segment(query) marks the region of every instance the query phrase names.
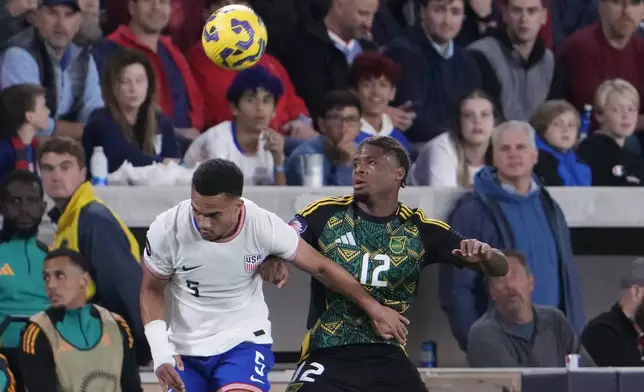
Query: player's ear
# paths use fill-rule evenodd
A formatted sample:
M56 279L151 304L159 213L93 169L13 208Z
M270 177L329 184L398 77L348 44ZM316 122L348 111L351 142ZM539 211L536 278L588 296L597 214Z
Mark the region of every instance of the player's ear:
M398 182L402 182L404 180L405 176L405 169L401 166L402 167L398 167L395 172L395 178Z

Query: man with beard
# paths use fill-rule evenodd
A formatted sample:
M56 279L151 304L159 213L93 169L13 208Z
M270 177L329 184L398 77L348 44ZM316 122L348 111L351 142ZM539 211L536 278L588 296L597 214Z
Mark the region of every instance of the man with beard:
M644 258L638 258L631 263L628 273L621 278L621 294L617 303L608 311L599 315L590 321L581 336L584 345L598 366L625 367L639 367L644 366L644 357L643 353L644 347L643 333L644 329Z
M644 15L644 0L601 0L599 9L600 21L580 30L563 42L557 52L555 73L549 99L567 99L581 112L586 104L593 104L595 91L604 80L622 78L635 86L640 95L644 94L644 80L641 76L641 71L644 66L644 38L635 33ZM641 100L637 130L644 130L644 100Z
M564 367L566 354L581 354L581 366L594 366L593 361L581 344L575 332L561 311L553 307L533 305L532 296L536 281L530 270L526 256L514 250L505 251L508 260L509 270L507 276L490 278L489 283L490 295L494 302L494 306L474 323L469 333L467 359L471 367L517 368L524 367Z
M135 392L142 391L134 347L134 341L128 325L122 317L98 305L87 303L85 292L91 281L89 270L92 266L79 252L66 248L59 248L48 253L39 272L44 283L51 306L33 316L22 334L20 348L19 365L27 390L42 392L75 391Z
M17 348L19 347L20 335L25 323L17 320L24 319L48 307L49 303L42 279L42 267L48 247L37 239L38 230L45 208L43 189L40 179L37 175L28 171L17 170L7 175L3 184L1 195L1 212L4 217L2 231L0 235L0 303L0 350L8 359L10 367L14 370L15 376L20 380L20 375L16 370Z

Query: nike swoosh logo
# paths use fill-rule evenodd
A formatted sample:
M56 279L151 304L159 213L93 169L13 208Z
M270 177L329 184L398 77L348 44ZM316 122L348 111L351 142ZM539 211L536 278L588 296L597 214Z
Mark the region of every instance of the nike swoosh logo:
M202 266L203 265L199 265L197 266L189 267L183 266L182 269L184 271L189 271L193 270Z

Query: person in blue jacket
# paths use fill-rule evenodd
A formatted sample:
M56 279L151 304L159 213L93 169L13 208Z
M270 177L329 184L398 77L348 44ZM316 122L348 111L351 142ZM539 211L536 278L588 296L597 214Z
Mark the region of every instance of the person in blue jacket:
M577 333L581 332L586 323L578 269L573 257L568 225L560 207L538 181L532 172L538 157L534 130L527 122L509 121L500 125L493 131L492 140L494 166L488 166L480 170L475 177L474 190L458 202L449 219L451 227L467 238L476 238L498 249L516 249L526 255L528 263L537 283L533 292L533 302L538 305L554 306L564 312ZM487 288L482 275L472 271L455 268L446 265L439 268L439 294L441 306L448 318L452 332L462 350L466 350L469 330L476 320L486 312L490 304Z

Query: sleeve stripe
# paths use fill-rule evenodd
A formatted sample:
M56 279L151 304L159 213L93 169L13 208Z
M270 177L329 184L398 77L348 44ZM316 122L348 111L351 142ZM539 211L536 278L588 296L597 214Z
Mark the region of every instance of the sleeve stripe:
M424 212L421 208L418 208L415 213L419 218L422 223L435 225L449 231L451 229L450 225L442 221L428 218Z
M402 217L403 219L407 219L411 217L413 215L413 211L408 207L404 204L401 204L400 206L399 213Z
M171 276L162 274L158 269L147 260L147 257L144 257L144 261L143 263L147 270L153 275L157 278L163 280L169 280Z
M41 330L36 324L31 324L24 332L23 342L23 346L22 348L24 353L35 355L35 345L38 335Z
M299 214L305 217L309 215L319 208L326 205L347 205L353 203L353 195L348 195L340 197L326 197L315 201L306 206Z

